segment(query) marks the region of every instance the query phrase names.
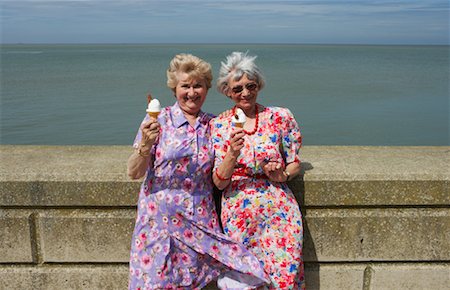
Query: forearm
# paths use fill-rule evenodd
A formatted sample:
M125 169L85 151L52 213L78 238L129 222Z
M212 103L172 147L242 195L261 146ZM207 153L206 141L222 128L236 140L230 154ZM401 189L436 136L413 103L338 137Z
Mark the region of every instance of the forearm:
M155 143L159 135L160 129L160 125L155 118L151 118L147 121L144 121L141 125L140 129L142 133L142 137L137 148L134 151L129 158L127 164L127 172L129 177L133 179L138 179L144 176L148 168L153 166L153 158L151 152L151 150Z
M233 174L237 158L237 156L232 156L234 155L229 152L228 152L220 166L219 165L214 173L213 171L213 181L217 188L221 190L222 190L228 186L231 182L231 178Z
M132 154L130 156L127 163L127 170L128 176L132 179L138 179L144 176L149 166L152 166L153 161L152 158L151 154L148 154L148 156L144 156L140 154L139 154L137 150L134 150Z

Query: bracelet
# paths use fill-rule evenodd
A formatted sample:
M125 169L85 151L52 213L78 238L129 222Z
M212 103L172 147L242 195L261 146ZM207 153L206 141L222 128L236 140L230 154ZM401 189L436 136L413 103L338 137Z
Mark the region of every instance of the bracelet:
M291 174L286 170L284 170L283 173L287 176L286 181L286 182L290 180L291 176Z
M222 177L218 172L218 168L216 168L215 173L218 179L222 181L227 181L231 179L231 175L229 178Z

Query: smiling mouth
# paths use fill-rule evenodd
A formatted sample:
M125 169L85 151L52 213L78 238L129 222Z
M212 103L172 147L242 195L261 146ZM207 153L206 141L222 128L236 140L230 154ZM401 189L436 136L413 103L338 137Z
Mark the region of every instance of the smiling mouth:
M200 100L200 96L196 95L198 96L187 96L186 95L185 100L189 100L194 102L198 100L199 98Z

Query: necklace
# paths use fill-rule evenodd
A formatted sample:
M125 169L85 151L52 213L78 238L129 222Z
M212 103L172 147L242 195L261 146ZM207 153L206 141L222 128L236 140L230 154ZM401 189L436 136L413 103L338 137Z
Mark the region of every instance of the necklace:
M244 132L248 135L252 135L256 133L258 129L259 117L258 106L259 105L255 104L255 126L253 130L251 131L246 131L244 128ZM236 107L233 108L233 114L232 114L234 117L235 113Z

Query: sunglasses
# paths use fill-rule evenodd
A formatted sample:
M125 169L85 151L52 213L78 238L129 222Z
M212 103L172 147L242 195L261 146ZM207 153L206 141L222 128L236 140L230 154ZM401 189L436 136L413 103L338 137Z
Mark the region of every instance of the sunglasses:
M257 89L258 87L259 86L255 83L249 83L245 85L245 88L249 91L253 91ZM244 89L244 87L240 85L235 87L234 87L231 89L234 94L238 94L242 92Z

